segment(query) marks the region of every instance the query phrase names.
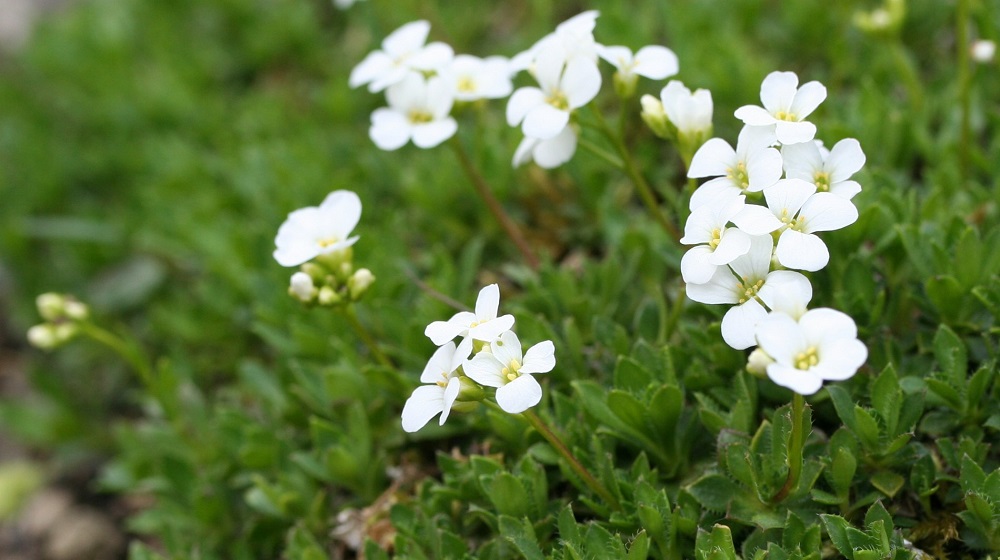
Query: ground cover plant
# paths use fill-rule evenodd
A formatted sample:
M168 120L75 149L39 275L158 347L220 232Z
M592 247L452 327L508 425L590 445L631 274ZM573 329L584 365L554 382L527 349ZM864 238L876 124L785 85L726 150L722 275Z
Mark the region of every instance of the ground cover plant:
M989 46L1000 37L998 2L839 2L557 3L541 0L488 3L276 0L90 0L51 17L23 50L0 58L0 205L5 353L26 368L34 391L0 399L0 427L35 449L35 464L50 479L79 464L98 465L86 491L124 504L129 558L911 558L995 558L1000 552L1000 383L996 367L1000 282L999 72ZM42 478L0 472L0 518L16 521L20 504Z

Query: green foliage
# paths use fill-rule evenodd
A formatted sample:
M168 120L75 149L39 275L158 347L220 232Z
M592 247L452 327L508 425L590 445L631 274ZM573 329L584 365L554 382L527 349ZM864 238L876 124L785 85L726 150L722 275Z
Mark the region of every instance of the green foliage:
M145 504L126 519L127 529L154 544L131 543L130 559L322 558L363 552L366 558L688 559L981 558L1000 553L1000 377L997 372L1000 305L999 115L991 104L1000 88L995 66L974 67L970 77L971 143L962 156L953 4L909 1L898 29L872 35L853 26L863 2L785 2L763 11L757 2L627 3L604 1L574 8L545 0L475 3L362 1L345 13L320 0L84 0L45 20L23 51L0 54L0 274L5 352L22 353L35 394L0 400L0 426L58 464L101 463L96 489ZM855 226L824 237L832 253L828 269L812 275L814 307L833 306L855 317L870 360L856 376L810 396L801 419L803 469L785 494L794 434L789 392L745 371L746 355L720 339L721 310L686 301L678 272L682 250L646 214L625 177L583 152L560 170L511 169L510 159L521 133L505 125L502 102L465 107L458 137L546 262L532 272L475 198L446 149L380 152L368 140L369 114L383 101L345 84L351 68L399 24L422 17L433 22L432 40L446 39L459 52L514 55L583 7L601 9L597 35L604 44L666 44L678 53L684 83L712 90L717 136L736 139L735 108L756 101L756 86L769 71L789 68L829 86L830 96L815 115L827 147L842 137L858 137L867 155ZM481 285L500 282L503 312L514 313L523 342L554 341L558 366L545 375L538 414L621 508L607 502L551 443L521 418L478 405L410 435L400 429L399 413L433 349L422 329L456 311L440 294L468 305ZM353 261L379 278L352 310L377 346L366 344L348 315L300 305L287 295L288 275L271 258L275 231L289 211L318 202L334 188L356 189L365 204ZM144 381L102 347L77 341L53 354L28 353L20 334L36 321L33 296L48 289L73 293L92 305L95 321L149 361L152 375ZM674 221L687 214L681 159L641 125L636 108L606 96L600 109L623 120L629 149ZM975 4L969 26L996 41L997 0ZM656 93L663 84L640 81L640 93Z

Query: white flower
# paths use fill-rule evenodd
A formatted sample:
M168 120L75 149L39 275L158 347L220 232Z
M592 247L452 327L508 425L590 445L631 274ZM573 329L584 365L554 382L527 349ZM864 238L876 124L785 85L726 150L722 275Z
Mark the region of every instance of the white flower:
M782 154L776 149L771 147L776 139L773 132L766 128L745 126L740 132L735 151L727 141L714 137L703 144L694 155L688 173L690 178L717 177L699 186L692 195L689 205L691 210L728 194L737 195L747 192L758 192L776 183L782 177Z
M359 197L353 192L345 190L338 190L329 194L319 207L307 207L292 212L280 227L275 240L276 249L272 255L281 266L298 266L320 255L330 253L350 247L357 241L358 237L348 237L360 219L362 206Z
M447 65L453 57L453 49L444 43L436 42L424 46L431 26L427 21L419 20L404 25L387 36L382 43L382 50L373 51L351 71L348 84L353 88L368 83L370 92L378 92L402 80L411 71L437 71Z
M798 76L793 72L775 72L769 74L761 84L760 96L763 106L744 105L735 111L735 117L752 126L773 126L778 141L782 144L792 144L811 141L816 133L816 126L805 120L819 105L826 97L826 87L817 81L811 81L798 88Z
M819 192L831 192L848 200L861 191L861 186L855 181L848 179L865 165L866 157L857 140L849 138L840 141L827 151L814 142L807 142L783 146L781 151L786 177L801 179L814 184Z
M312 277L307 273L299 271L293 274L290 279L289 294L303 302L310 302L317 294L318 290L314 285Z
M588 103L597 95L601 84L601 76L596 64L581 57L575 57L564 64L562 53L556 50L547 50L539 53L534 74L541 88L523 87L514 92L509 101L506 112L509 126L521 125L525 136L543 140L553 138L563 131L569 123L571 111Z
M415 432L424 426L431 418L440 413L440 425L444 424L461 389L461 385L457 369L462 360L455 360L456 345L452 342L448 342L436 350L422 372L420 381L429 384L416 388L405 404L402 413L402 426L405 432Z
M597 45L597 52L600 57L615 67L620 75L624 78L636 75L656 80L660 80L677 74L679 67L677 56L667 47L652 45L641 48L634 55L630 49L624 46L609 46Z
M990 40L978 40L973 42L970 48L971 57L976 62L984 64L990 63L994 58L996 50L996 43Z
M597 58L597 45L593 36L593 32L599 12L592 10L577 15L559 24L554 32L547 35L535 43L531 48L516 55L510 61L512 71L516 72L531 69L536 62L540 53L547 51L555 51L564 63L577 56L596 64Z
M518 146L513 157L512 163L515 168L532 160L542 168L551 169L557 167L570 160L576 151L578 137L574 125L568 125L558 134L554 137L543 140L529 137L525 137Z
M710 91L701 88L692 93L681 81L671 80L661 91L660 97L665 112L669 120L677 129L679 134L694 138L700 135L709 135L712 128L713 103Z
M498 284L491 284L481 289L478 295L474 313L465 311L456 313L447 321L436 321L427 326L424 334L436 345L443 345L458 336L465 337L458 347L456 356L460 359L465 359L471 353L474 340L492 342L498 339L501 334L514 326L515 318L511 315L498 316L500 295Z
M428 79L417 73L411 72L401 81L389 87L386 94L389 107L376 109L371 117L370 137L379 148L390 151L400 148L412 139L415 146L422 148L428 148L436 146L454 135L457 129L457 123L449 114L453 104L452 90L442 77L436 76Z
M760 212L740 223L741 227L756 227L759 231L775 225L780 226L781 231L775 251L775 256L780 264L788 268L811 271L816 271L825 267L829 259L829 250L815 232L838 230L855 222L858 217L858 210L849 200L829 192L817 193L816 186L801 179L783 179L763 191L766 202L772 216Z
M520 413L539 403L542 395L541 387L531 374L550 372L555 367L554 346L551 341L544 341L533 346L523 355L521 345L515 333L508 331L502 334L500 339L491 343L489 352L479 352L470 360L466 361L463 367L468 377L484 386L497 388L496 399L499 406L508 413Z
M777 384L804 395L812 394L819 390L823 381L839 381L852 377L867 358L867 349L857 338L857 330L854 321L844 313L827 308L809 310L797 321L781 312L772 313L759 323L756 330L756 337L759 347L776 362L767 366L767 375Z
M791 271L770 271L773 241L769 235L752 236L749 251L725 266L718 267L709 282L701 284L687 284L687 296L697 302L709 304L727 304L734 305L724 316L721 327L723 339L734 349L745 349L755 344L754 329L757 323L767 316L768 309L783 308L793 308L804 299L807 304L812 296L812 286L802 274ZM791 300L788 304L784 300Z
M465 54L457 55L449 66L441 70L441 75L451 87L455 100L470 101L481 99L494 99L507 97L513 89L509 67L509 61L503 57L495 56L484 59Z
M750 236L768 234L781 224L773 226L768 222L759 218L762 213L774 219L767 210L759 206L745 204L745 195L726 195L710 203L703 205L693 210L685 224L684 236L680 240L681 244L696 245L686 252L682 258L681 265L682 276L685 282L692 284L701 284L709 281L715 273L717 267L727 264L750 250ZM738 227L729 227L730 222L734 223Z

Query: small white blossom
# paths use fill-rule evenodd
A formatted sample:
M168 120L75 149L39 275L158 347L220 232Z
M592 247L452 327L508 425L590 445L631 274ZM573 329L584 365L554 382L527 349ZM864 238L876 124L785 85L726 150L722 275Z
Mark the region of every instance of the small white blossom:
M461 389L461 385L457 369L461 362L455 359L456 345L451 341L436 350L422 372L420 381L427 384L417 388L407 400L402 411L402 426L404 431L412 433L423 427L431 418L440 413L440 425L444 424Z
M275 240L276 248L273 256L281 266L298 266L320 255L330 253L350 247L357 241L358 237L348 237L359 221L362 208L360 199L354 192L343 190L331 192L319 207L307 207L291 212L279 229Z
M793 72L776 72L769 73L761 85L760 97L764 107L749 105L743 106L736 110L735 117L742 120L746 125L773 127L778 141L782 144L792 144L811 141L815 136L816 126L805 120L826 98L826 88L819 81L811 81L798 88L798 76Z
M481 99L497 99L509 96L513 90L509 62L506 58L498 56L483 58L463 54L455 57L452 63L441 71L442 78L450 85L455 99L461 101L471 101Z
M593 34L599 12L592 10L577 15L563 22L557 26L555 31L547 35L535 43L531 48L516 55L510 61L512 71L534 70L534 66L541 53L546 52L554 53L564 63L574 58L582 58L596 64L597 58L597 44L594 39Z
M768 315L768 309L795 307L803 298L806 303L812 298L812 287L808 280L800 273L784 270L770 271L773 241L769 235L752 236L749 250L746 254L736 258L726 266L718 267L710 280L702 284L687 284L687 297L700 303L733 305L724 316L721 327L723 339L733 348L743 350L755 344L754 327ZM792 299L786 304L785 299Z
M505 411L511 413L520 413L539 403L542 395L541 387L531 374L550 372L555 367L554 346L551 341L544 341L533 346L522 354L522 347L515 333L508 331L502 334L498 340L491 343L489 352L479 352L470 360L466 361L463 367L468 377L484 386L497 388L496 395L497 404Z
M971 57L976 62L983 64L991 63L996 53L996 43L990 40L978 40L973 42L970 48Z
M379 148L389 151L398 149L411 140L417 147L428 148L436 146L454 135L457 130L457 123L450 115L453 102L452 90L442 77L436 76L428 78L412 71L401 81L389 87L386 94L389 107L376 109L371 117L370 137Z
M290 279L289 294L303 302L310 302L316 296L318 291L314 284L312 277L308 274L300 271L293 274Z
M704 89L699 89L692 93L681 81L671 80L661 91L660 97L665 113L680 135L692 138L710 135L712 127L713 103L711 93Z
M689 204L691 210L724 196L742 194L748 192L758 192L776 183L782 177L782 154L776 149L771 147L776 139L773 132L766 128L745 126L740 132L735 150L725 141L719 138L713 138L704 143L694 155L688 173L689 178L717 177L699 186L692 195Z
M677 74L679 67L677 56L669 49L662 46L652 45L641 48L634 55L628 47L622 46L609 46L597 45L597 52L600 57L615 67L620 75L626 79L634 75L642 76L650 79L661 80Z
M515 320L513 316L508 314L498 317L500 296L498 284L491 284L481 289L478 295L474 313L465 311L456 313L447 321L436 321L427 326L424 334L436 345L442 345L459 336L465 337L458 347L457 354L460 360L468 357L472 350L474 340L493 342L504 332L513 327Z
M857 329L853 320L844 313L827 308L809 310L797 320L785 314L778 312L772 313L760 322L756 329L756 338L761 350L775 361L766 368L768 376L775 383L803 395L813 394L821 388L823 381L839 381L851 378L867 359L867 349L857 338Z
M513 166L517 167L532 160L542 168L551 169L557 167L572 158L577 146L578 138L574 125L568 125L558 134L554 137L542 140L537 138L525 137L515 151L512 161Z
M574 57L565 63L561 51L547 50L539 53L535 68L535 75L540 87L523 87L514 92L509 101L506 112L509 126L521 126L525 136L543 140L553 138L562 132L569 124L570 112L589 103L598 94L601 84L601 76L596 64L581 57Z
M725 195L710 203L703 205L693 210L685 224L684 235L680 240L682 244L695 245L684 254L681 261L681 270L684 281L690 284L701 284L709 281L718 267L729 263L750 250L751 243L750 236L769 234L781 224L775 226L758 216L765 215L775 220L767 210L760 206L745 204L745 195ZM736 227L728 226L731 221Z
M849 178L864 166L866 158L857 139L848 138L840 141L827 151L813 141L783 146L781 151L786 177L801 179L814 184L819 192L829 192L847 199L851 198L861 191L861 185Z
M451 47L443 43L437 42L425 45L430 29L430 24L423 19L405 24L386 37L382 43L382 50L373 51L361 62L353 68L349 78L349 85L353 88L366 84L371 92L379 92L391 85L402 81L411 71L426 72L438 71L451 62L454 53Z
M754 349L748 357L746 368L747 372L757 376L763 377L766 373L767 367L775 361L758 347Z

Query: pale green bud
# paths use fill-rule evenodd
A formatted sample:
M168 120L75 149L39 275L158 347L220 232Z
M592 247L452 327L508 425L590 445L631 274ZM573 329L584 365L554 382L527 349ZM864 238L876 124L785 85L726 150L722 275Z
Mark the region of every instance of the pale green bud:
M334 289L329 286L324 286L318 290L318 300L321 305L331 306L340 303L342 298Z
M347 286L351 300L358 300L368 289L372 285L376 279L369 269L363 268L358 270L348 279Z
M641 116L643 120L658 137L668 139L673 137L673 127L669 121L664 109L663 103L659 98L646 94L639 99L642 107Z
M746 368L748 372L757 377L764 378L766 375L767 366L775 362L769 355L759 348L755 348L748 357L748 362Z
M65 309L66 299L64 295L50 292L41 294L36 299L36 306L42 318L48 321L54 321L63 318L65 314Z
M304 272L296 272L291 277L288 291L291 296L305 303L311 302L316 295L318 291L314 286L313 279L310 275Z
M28 331L26 336L29 343L38 348L44 350L51 350L58 347L72 339L78 333L78 327L72 323L63 323L59 324L47 323L32 326Z
M64 312L66 317L75 321L85 321L89 316L89 307L83 303L71 298L66 298L65 303Z
M616 71L613 76L613 82L616 93L621 99L631 99L635 94L639 76L631 73L627 74L623 74L619 71Z
M477 402L483 400L485 393L482 387L470 378L463 376L459 376L460 390L456 400L458 402Z

